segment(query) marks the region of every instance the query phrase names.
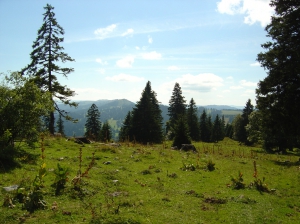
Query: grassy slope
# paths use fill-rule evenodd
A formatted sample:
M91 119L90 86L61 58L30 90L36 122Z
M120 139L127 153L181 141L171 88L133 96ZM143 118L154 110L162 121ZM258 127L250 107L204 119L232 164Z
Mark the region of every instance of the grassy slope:
M85 178L85 185L81 186L86 195L80 198L72 188L71 180L61 196L54 196L54 189L50 186L53 182L55 177L52 170L56 168L57 163L70 168L70 180L75 176L79 168L79 144L61 139L47 138L45 142L45 151L48 174L45 178L44 198L48 202L49 208L45 210L38 210L27 216L22 215L27 212L21 209L22 205L17 202L15 208L0 207L0 223L18 223L19 218L23 217L26 223L88 223L92 221L96 223L297 223L300 218L300 187L300 169L296 162L300 158L294 155L270 155L262 153L260 149L240 146L234 141L226 139L218 144L195 143L198 154L169 150L171 143L163 145L146 146L123 144L119 149L94 143L82 147L83 153L82 172L86 169L92 158L92 152L95 151L96 165L89 171L89 178ZM34 150L26 150L32 155L19 158L22 163L22 168L17 168L8 173L1 173L1 187L18 184L23 181L25 186L29 187L37 172L40 159L34 160L34 156L39 156L41 152L38 148ZM231 184L231 176L237 177L239 171L243 172L244 181L247 185L253 182L253 160L257 161L258 178L264 178L270 189L276 189L275 194L261 193L254 189L234 190L226 185ZM195 171L184 171L180 169L184 164L192 164L198 167ZM206 169L206 164L210 158L215 164L216 169L211 172ZM50 208L55 200L59 208L53 212ZM63 211L68 211L72 215L63 215ZM0 198L4 198L5 192L1 191ZM285 163L287 160L291 161L291 167ZM107 165L103 163L108 161L112 163Z

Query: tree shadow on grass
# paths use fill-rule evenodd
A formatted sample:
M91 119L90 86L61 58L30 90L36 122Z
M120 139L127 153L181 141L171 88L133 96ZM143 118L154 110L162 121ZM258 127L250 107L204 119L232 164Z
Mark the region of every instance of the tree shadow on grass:
M28 163L32 164L36 164L37 160L39 156L28 152L19 148L10 146L0 149L0 173L6 173L18 168L22 167L22 164L28 164Z
M299 161L292 162L288 160L284 161L281 161L273 160L273 163L280 166L290 167L295 166L300 166L300 159L299 157Z

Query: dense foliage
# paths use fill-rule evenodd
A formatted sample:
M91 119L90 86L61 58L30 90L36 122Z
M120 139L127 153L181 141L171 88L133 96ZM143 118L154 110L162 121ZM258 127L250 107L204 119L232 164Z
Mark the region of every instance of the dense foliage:
M64 29L58 24L53 11L54 7L48 4L43 8L47 11L44 13L43 24L38 31L38 35L32 46L33 50L30 55L31 59L31 63L22 70L22 74L26 74L31 77L39 88L43 91L50 92L49 96L56 110L62 115L68 119L72 119L67 114L67 112L60 110L56 101L57 99L65 104L72 106L76 106L78 104L71 102L69 98L75 95L74 91L60 84L57 79L57 74L66 76L75 70L72 68L64 68L59 66L62 63L75 61L63 51L65 49L60 45L64 39L62 36L64 33ZM49 111L49 132L53 134L55 130L55 126L54 111Z
M178 117L184 116L186 113L186 99L185 101L183 94L182 96L182 91L180 86L179 83L175 83L171 98L169 101L168 113L169 117L168 127L168 131L170 131L170 138L173 138L174 136L174 130L173 130L177 121Z
M101 124L100 117L100 113L97 106L95 104L91 104L93 105L88 109L86 117L87 117L87 120L85 126L85 136L94 140L100 140Z
M187 122L189 133L190 136L193 141L199 141L200 139L200 129L198 116L196 103L195 102L193 98L192 98L189 103L186 114Z
M22 140L25 139L29 142L34 142L38 137L41 126L41 117L49 112L53 110L52 103L49 99L49 94L43 92L30 80L21 76L18 72L13 72L8 76L0 86L0 126L0 137L6 135L1 144L5 146L13 144L16 139Z
M109 121L107 121L103 123L100 133L100 140L104 142L109 142L112 138L112 133L111 128L108 122Z
M132 112L131 122L130 129L127 134L125 131L125 136L130 133L135 141L145 144L146 143L161 143L163 139L163 135L162 124L163 119L161 113L158 100L156 98L156 93L152 90L150 81L148 81L140 99L136 104Z
M256 91L257 95L257 107L260 111L262 119L262 129L265 149L269 151L278 147L280 151L284 151L297 145L300 146L300 118L299 114L300 108L300 54L300 1L272 0L271 4L275 9L275 15L272 16L271 23L265 28L271 40L261 45L265 51L259 54L257 59L266 70L268 75L265 79L259 82L258 87Z

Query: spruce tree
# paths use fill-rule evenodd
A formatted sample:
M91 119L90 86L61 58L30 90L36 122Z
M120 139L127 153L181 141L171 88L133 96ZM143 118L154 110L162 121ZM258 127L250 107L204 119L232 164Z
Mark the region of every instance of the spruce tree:
M212 132L212 142L217 142L223 140L223 135L222 120L220 119L218 114L217 114L215 119L213 123Z
M145 88L142 93L140 100L136 104L134 109L133 107L132 117L131 128L130 132L132 133L134 139L138 142L145 144L149 142L152 143L161 143L163 139L162 120L163 120L159 106L159 102L156 98L156 93L152 90L150 81L148 81Z
M271 17L271 22L265 29L269 38L268 42L262 44L263 52L259 54L257 59L267 72L267 77L258 83L258 87L256 91L257 96L257 107L260 112L262 119L264 146L266 150L271 151L276 148L283 152L288 148L292 148L300 145L300 118L299 114L300 108L300 93L299 89L300 83L300 37L300 1L293 0L272 0L270 5L274 7L276 13Z
M200 125L199 123L200 129L200 140L204 142L209 142L210 140L210 131L208 125L208 119L207 115L206 110L203 110L203 111L200 117Z
M131 131L132 133L132 113L133 112L129 111L126 116L119 132L119 141L124 141L129 140L127 141L133 140L133 137Z
M241 137L240 141L246 144L246 145L250 145L252 143L248 140L248 136L246 131L246 127L249 123L249 118L250 114L254 111L254 107L251 103L251 101L249 98L247 102L246 101L246 106L244 107L243 112L241 116L242 116L242 125L243 127L241 129Z
M182 91L180 86L179 83L175 83L171 98L169 101L168 113L169 117L169 128L172 133L174 128L176 122L177 122L178 117L180 117L186 114L186 101L182 95ZM175 136L172 134L171 133L170 138L172 138Z
M186 115L187 119L187 124L189 129L190 136L193 141L199 141L200 139L200 129L198 117L197 112L197 107L195 102L193 98L190 101L188 106Z
M75 61L70 56L62 51L65 49L60 45L63 41L64 29L58 24L53 11L55 8L48 4L44 8L46 12L44 14L43 23L41 27L38 31L38 35L32 46L33 50L30 55L31 59L31 63L22 70L23 75L27 74L32 77L37 86L43 91L50 93L50 98L53 103L55 110L57 111L68 120L73 120L68 115L66 111L60 110L56 102L58 100L70 106L77 106L77 104L70 101L69 97L75 96L75 92L60 84L57 79L57 74L67 77L75 69L71 68L61 67L61 63L70 62ZM54 134L54 111L49 111L49 128L50 133Z
M211 115L208 115L207 120L207 126L208 130L207 137L208 137L207 142L211 142L212 138L212 136L213 124Z
M100 112L95 104L92 104L90 108L88 109L86 117L87 117L87 119L85 125L85 136L92 139L97 141L100 140L101 123L100 118Z
M186 122L186 117L185 119L184 115L179 115L177 118L176 122L174 126L174 138L172 146L176 146L179 150L181 148L182 144L191 144L191 139L189 135L189 128Z
M111 140L112 136L111 128L107 120L102 126L100 134L100 137L101 141L105 142L109 142Z

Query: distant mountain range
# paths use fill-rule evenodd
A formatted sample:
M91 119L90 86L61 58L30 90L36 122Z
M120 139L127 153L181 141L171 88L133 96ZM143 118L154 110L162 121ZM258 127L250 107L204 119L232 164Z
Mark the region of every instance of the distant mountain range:
M78 105L79 104L77 108L67 106L63 104L59 104L59 108L68 112L71 117L75 119L79 119L77 123L73 123L69 121L64 121L65 133L68 136L83 136L85 131L84 128L86 121L86 113L93 103L97 106L100 112L100 119L102 123L108 121L112 129L113 135L117 140L119 130L126 115L130 111L135 107L135 103L125 99L116 99L114 100L108 100L86 101L77 101ZM231 122L237 114L241 114L242 112L239 108L231 106L223 105L209 105L205 106L198 106L198 112L199 118L204 109L206 109L207 113L211 115L213 121L218 113L220 116L224 115L226 122ZM163 121L164 125L169 118L168 113L168 106L164 105L160 105L160 109L162 110Z

